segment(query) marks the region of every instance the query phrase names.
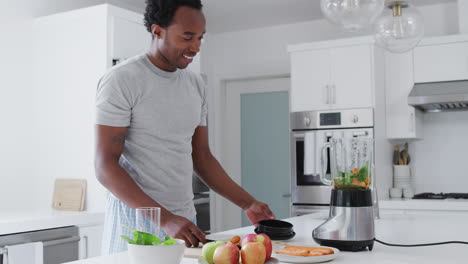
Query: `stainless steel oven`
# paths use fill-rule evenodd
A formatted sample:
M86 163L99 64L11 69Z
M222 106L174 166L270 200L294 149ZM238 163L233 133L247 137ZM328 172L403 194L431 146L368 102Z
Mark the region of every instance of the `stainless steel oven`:
M331 187L322 183L320 176L324 167L326 175L330 173L330 165L321 159L322 146L332 138L365 137L369 137L373 138L373 109L369 108L362 109L329 110L319 111L295 112L291 113L291 197L292 202L291 215L295 216L316 211L327 210L330 202L330 197ZM329 150L326 150L325 155L327 155L329 160Z

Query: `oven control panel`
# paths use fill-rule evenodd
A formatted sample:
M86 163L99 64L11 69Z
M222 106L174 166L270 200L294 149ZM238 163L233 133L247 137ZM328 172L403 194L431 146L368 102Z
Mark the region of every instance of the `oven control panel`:
M291 126L292 130L311 129L345 128L360 127L374 127L373 112L373 108L365 108L363 109L355 109L333 110L315 111L295 112L291 113Z

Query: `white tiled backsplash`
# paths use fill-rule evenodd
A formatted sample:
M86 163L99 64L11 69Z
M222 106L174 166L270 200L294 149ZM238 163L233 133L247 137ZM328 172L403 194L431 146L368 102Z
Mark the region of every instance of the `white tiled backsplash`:
M415 193L428 192L461 192L468 193L468 111L462 112L428 113L424 114L423 140L414 141L410 145L410 151L413 162L411 166L413 171L413 185L415 189Z

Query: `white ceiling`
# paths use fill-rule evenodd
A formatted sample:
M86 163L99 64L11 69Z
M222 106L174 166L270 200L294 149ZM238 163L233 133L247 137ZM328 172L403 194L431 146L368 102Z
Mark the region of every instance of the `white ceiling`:
M204 6L203 9L207 19L207 31L213 33L241 30L285 24L296 23L323 18L320 9L320 0L201 0ZM408 0L418 6L452 2L457 0ZM121 2L125 2L143 10L145 5L145 0L118 0Z

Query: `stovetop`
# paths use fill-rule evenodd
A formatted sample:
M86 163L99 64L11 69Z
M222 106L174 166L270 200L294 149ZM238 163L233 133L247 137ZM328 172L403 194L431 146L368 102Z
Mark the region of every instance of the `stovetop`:
M468 199L468 193L433 193L425 192L427 193L422 193L414 195L412 199L440 199L438 200L445 199Z

